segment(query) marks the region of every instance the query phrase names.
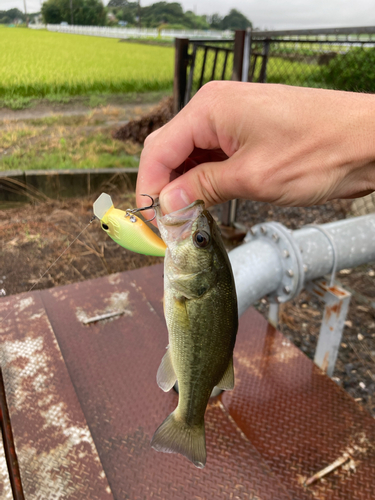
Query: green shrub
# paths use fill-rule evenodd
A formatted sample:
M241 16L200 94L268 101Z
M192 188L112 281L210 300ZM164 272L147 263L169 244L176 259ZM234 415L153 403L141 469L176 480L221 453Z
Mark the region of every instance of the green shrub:
M321 67L319 76L321 80L325 82L326 86L339 90L375 93L375 48L368 49L359 47L352 49L345 54L339 54L326 66Z

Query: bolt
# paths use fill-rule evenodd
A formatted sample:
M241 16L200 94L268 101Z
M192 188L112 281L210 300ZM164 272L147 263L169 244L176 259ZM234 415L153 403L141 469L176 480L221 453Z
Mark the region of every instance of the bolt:
M286 272L287 276L292 277L294 276L294 273L292 269L288 269L290 270L286 270L288 271Z
M267 232L267 228L265 226L261 226L260 231L261 229L262 234L266 234Z
M275 233L273 233L272 236L273 240L277 243L279 240L279 236Z
M304 273L305 272L309 271L308 270L308 267L305 263L303 266Z
M256 229L252 228L251 227L249 231L252 236L255 236L256 234Z
M291 290L289 286L284 286L283 290L286 294L290 294L291 292Z
M284 258L288 258L290 255L288 251L289 250L284 250L283 252L283 256Z

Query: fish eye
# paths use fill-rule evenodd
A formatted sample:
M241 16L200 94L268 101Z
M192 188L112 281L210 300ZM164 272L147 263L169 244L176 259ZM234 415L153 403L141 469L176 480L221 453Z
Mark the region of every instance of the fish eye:
M204 231L199 230L194 233L193 237L193 241L195 245L199 248L204 248L208 246L210 242L210 235Z
M108 230L109 228L109 226L103 223L102 226L102 227L104 230Z

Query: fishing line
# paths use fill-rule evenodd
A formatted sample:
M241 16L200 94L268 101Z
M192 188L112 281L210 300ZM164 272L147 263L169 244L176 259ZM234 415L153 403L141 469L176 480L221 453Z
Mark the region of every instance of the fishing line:
M81 235L91 224L96 218L94 215L90 220L89 222L73 240L63 251L56 259L45 271L26 293L30 293L37 285L43 278L48 272L59 260L67 251L78 239ZM14 310L14 308L3 318L2 318L0 322L5 321L8 317Z

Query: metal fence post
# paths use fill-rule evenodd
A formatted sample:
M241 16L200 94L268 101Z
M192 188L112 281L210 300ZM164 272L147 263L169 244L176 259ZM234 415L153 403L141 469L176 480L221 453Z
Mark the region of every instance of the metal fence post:
M326 280L318 279L305 285L307 290L325 303L325 307L317 346L315 354L314 361L328 376L332 377L340 345L346 317L351 297L351 293L336 285L331 287L328 284Z
M175 38L175 61L174 84L174 90L173 94L174 96L173 109L175 115L183 108L184 104L186 90L187 78L188 52L189 39L185 38Z
M249 52L250 34L247 30L239 30L235 32L234 51L233 63L232 80L235 81L247 81ZM230 200L224 204L223 209L221 223L225 226L233 226L236 218L237 200Z
M270 44L270 42L267 38L264 43L262 62L262 64L259 79L259 83L266 83L267 77L267 67Z
M246 34L246 30L238 30L235 32L234 49L233 63L232 80L235 81L241 81L242 77L243 59L245 42Z

